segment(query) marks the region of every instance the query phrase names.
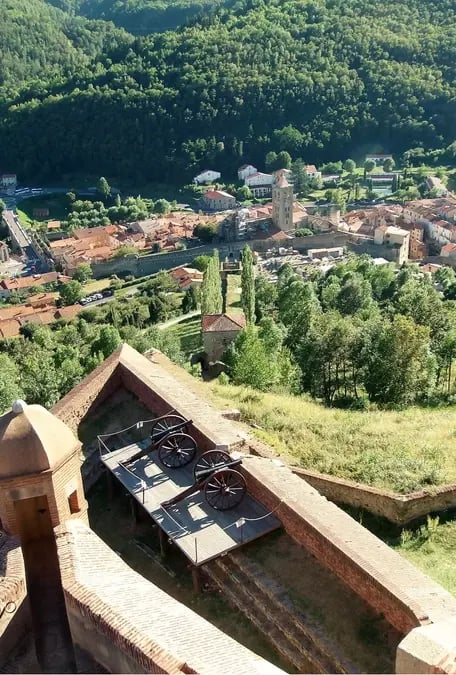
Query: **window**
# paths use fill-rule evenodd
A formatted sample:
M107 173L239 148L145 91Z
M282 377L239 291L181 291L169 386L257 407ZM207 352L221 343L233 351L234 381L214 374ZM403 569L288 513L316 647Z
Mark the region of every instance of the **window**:
M68 500L71 515L80 512L80 508L79 506L78 499L77 490L75 490L69 495Z

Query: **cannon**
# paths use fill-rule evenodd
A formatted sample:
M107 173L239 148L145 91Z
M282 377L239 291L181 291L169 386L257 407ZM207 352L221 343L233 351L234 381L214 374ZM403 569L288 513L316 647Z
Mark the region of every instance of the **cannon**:
M140 450L123 463L124 466L131 464L142 457L147 455L157 450L159 458L163 465L169 468L179 468L184 466L191 462L194 458L197 450L197 445L194 439L185 431L192 422L177 414L170 413L154 420L150 433L151 443L145 448Z
M210 506L217 510L223 511L231 509L239 505L246 493L247 489L245 477L234 468L242 463L242 458L232 459L228 453L217 450L211 450L202 454L196 462L193 471L194 483L174 497L160 504L165 509L175 505L187 497L199 491L204 491L205 499Z

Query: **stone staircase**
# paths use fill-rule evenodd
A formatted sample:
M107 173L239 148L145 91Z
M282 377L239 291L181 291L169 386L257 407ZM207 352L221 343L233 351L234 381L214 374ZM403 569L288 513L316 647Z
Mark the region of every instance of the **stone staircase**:
M360 673L359 667L347 660L340 652L340 648L325 635L321 626L298 610L284 588L265 574L259 566L243 554L238 551L213 561L204 567L204 571L219 588L229 602L243 612L280 654L298 673Z

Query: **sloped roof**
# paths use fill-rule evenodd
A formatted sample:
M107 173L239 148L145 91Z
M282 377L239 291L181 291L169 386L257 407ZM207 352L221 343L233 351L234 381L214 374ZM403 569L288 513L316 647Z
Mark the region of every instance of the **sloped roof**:
M230 314L212 314L203 316L202 321L202 332L223 332L239 330L245 327L246 321L243 314L232 315Z

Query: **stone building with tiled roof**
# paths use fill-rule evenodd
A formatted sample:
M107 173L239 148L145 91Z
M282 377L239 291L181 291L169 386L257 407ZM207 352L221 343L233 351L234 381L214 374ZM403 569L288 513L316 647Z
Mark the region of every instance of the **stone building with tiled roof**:
M245 327L246 323L245 318L243 314L213 314L211 315L206 315L202 317L202 326L203 346L209 362L219 361L222 357L228 346L234 341L241 330Z

